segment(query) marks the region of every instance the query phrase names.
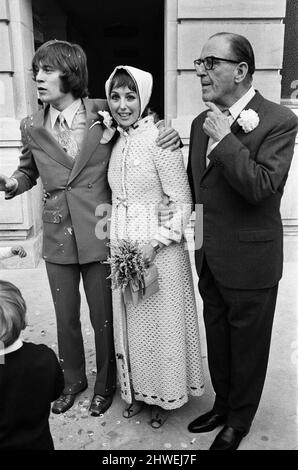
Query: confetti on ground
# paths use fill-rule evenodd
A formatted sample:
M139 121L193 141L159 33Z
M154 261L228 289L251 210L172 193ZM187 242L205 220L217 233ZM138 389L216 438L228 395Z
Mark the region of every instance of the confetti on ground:
M41 330L41 336L45 336L46 335L46 331L45 330Z
M87 432L88 436L90 436L90 437L94 435L94 431L90 431L92 430L88 431Z
M188 447L186 443L182 442L181 445L182 448L187 448Z
M118 419L117 424L120 424L122 422L119 420Z
M140 424L140 421L136 421L136 424Z
M192 445L196 440L196 438L193 438L190 442Z
M170 443L165 443L164 446L166 449L170 449L172 446L172 444Z

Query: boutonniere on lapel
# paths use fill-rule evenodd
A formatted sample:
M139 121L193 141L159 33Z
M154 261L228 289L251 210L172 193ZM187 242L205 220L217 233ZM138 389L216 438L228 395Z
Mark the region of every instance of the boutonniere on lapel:
M116 131L116 123L115 121L108 111L98 111L98 114L99 118L90 126L89 130L91 129L96 125L101 125L104 129L102 137L100 141L101 144L105 144L109 142L112 138L114 135Z
M246 109L248 110L243 110L240 114L239 118L237 120L238 123L242 128L245 133L248 133L255 129L258 125L260 120L258 115L255 111L251 109Z

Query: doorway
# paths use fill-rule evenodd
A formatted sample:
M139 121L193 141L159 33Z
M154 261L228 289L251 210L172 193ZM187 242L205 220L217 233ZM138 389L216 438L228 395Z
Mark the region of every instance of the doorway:
M105 98L104 83L116 65L131 65L143 69L152 73L154 81L153 92L150 106L157 112L160 117L164 117L164 0L130 0L126 2L119 0L32 0L35 48L50 39L61 39L80 44L87 54L89 77L89 97L94 98Z

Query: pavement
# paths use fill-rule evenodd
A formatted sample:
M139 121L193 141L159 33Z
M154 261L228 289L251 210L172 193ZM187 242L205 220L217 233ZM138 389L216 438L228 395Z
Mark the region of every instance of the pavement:
M188 433L187 426L189 422L212 407L214 396L208 373L205 334L202 316L202 304L198 294L197 301L206 384L206 390L204 396L190 398L189 402L181 408L172 412L163 426L159 429L151 429L148 407L129 420L122 417L123 404L118 389L111 407L105 414L97 418L89 415L88 410L92 394L96 371L93 332L90 324L87 304L82 289L82 309L81 320L85 346L87 371L89 385L88 389L78 396L73 407L62 415L50 414L50 426L56 450L93 450L112 451L121 450L174 451L195 452L208 449L219 430L203 434ZM285 254L284 273L280 284L273 330L270 357L266 381L260 405L249 434L242 441L239 450L298 450L298 397L297 393L298 375L298 250L297 237L289 237L285 242ZM23 339L31 342L48 344L57 354L56 325L54 311L46 274L44 262L41 261L36 269L0 269L0 279L8 280L20 288L27 303L28 311L28 325L23 334ZM197 282L195 271L193 282Z

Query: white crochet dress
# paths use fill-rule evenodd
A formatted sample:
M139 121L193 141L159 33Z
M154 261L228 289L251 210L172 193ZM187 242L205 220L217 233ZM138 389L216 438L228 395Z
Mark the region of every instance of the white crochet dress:
M122 398L130 403L132 399L132 390L136 399L168 409L175 409L187 402L189 395L200 396L204 390L198 323L190 263L182 233L191 213L191 196L181 151L162 150L154 143L159 133L150 116L139 121L137 128L122 132L113 149L109 165L108 178L113 193L113 204L111 224L111 240L112 244L119 238L124 237L144 244L153 238L158 239L167 245L156 256L155 263L158 267L160 291L136 306L129 304L125 307L119 290L113 291L114 328L115 347ZM171 229L158 228L156 206L165 193L176 203L177 212L171 221ZM128 371L130 363L131 375Z

